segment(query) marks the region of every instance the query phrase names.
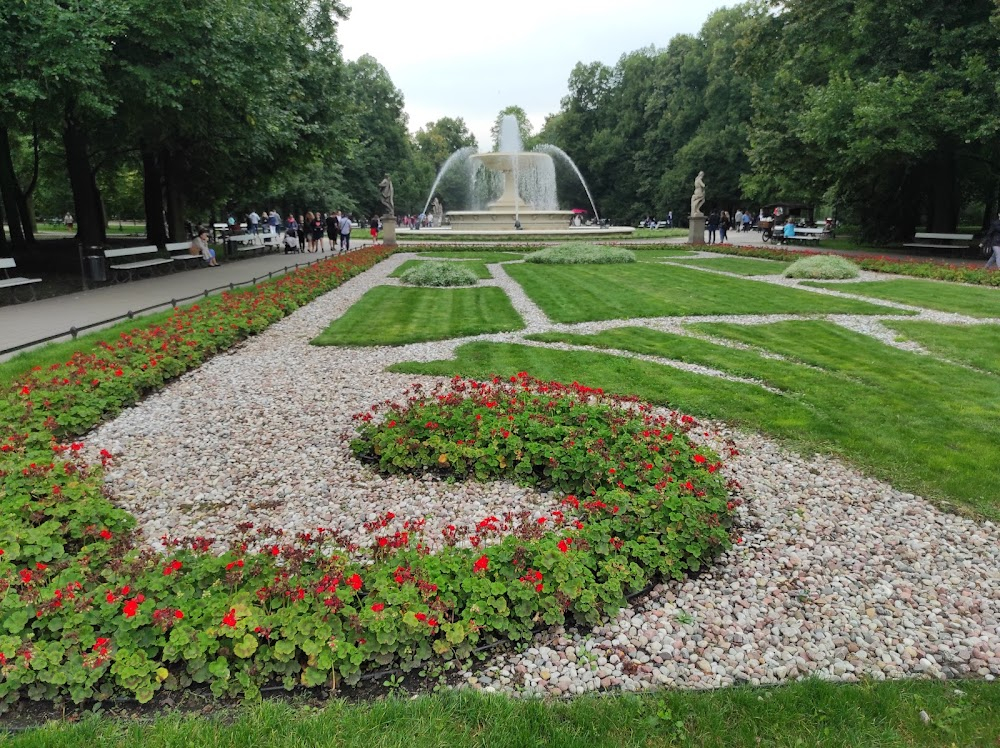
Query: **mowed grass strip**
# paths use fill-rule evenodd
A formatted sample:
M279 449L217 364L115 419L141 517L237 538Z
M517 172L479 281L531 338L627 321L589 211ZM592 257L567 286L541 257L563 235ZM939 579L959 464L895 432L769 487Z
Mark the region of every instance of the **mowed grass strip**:
M459 262L460 266L475 273L477 278L484 279L488 279L492 277L489 271L484 263L470 260ZM424 260L413 259L405 262L388 276L395 278L401 277L405 272L425 262Z
M932 353L949 360L967 364L982 370L1000 375L1000 326L991 324L973 325L948 325L926 322L903 320L886 325L906 339L916 342Z
M792 263L787 262L773 261L750 258L735 258L721 257L717 259L713 258L680 259L676 261L687 266L695 267L747 276L768 275L779 275Z
M518 260L523 257L523 253L491 252L438 251L431 250L425 253L428 258L439 259L460 259L477 260L485 264L505 262Z
M341 317L334 321L312 344L324 346L358 346L399 345L495 332L519 330L524 328L523 321L501 289L493 287L448 289L379 286L370 290Z
M977 444L1000 444L1000 379L897 349L830 323L802 321L755 326L701 324L694 327L720 337L730 337L789 357L785 361L767 358L752 350L738 350L699 339L638 328L620 328L595 335L535 334L531 339L576 344L656 356L710 367L741 377L759 380L780 391L779 395L754 385L738 383L616 355L585 351L564 351L524 346L475 344L458 348L458 360L396 366L405 372L485 377L496 373L506 376L522 370L541 378L580 382L621 394L634 394L655 403L762 431L804 450L836 454L897 486L978 515L1000 520L1000 451L975 448Z
M809 281L802 284L902 303L923 308L956 313L982 318L1000 318L1000 289L917 279L898 279L894 280L852 283L826 283Z
M62 722L7 738L3 744L18 748L57 746L64 748L171 746L224 748L326 746L337 748L520 748L527 746L555 746L571 748L645 748L649 746L699 746L703 748L823 746L827 748L966 746L993 746L1000 729L1000 689L983 681L904 681L840 685L813 679L785 686L763 689L744 687L704 691L665 691L653 694L579 698L563 701L485 696L467 692L351 703L340 699L323 706L270 701L225 709L212 716L176 714L132 722L96 714L77 723ZM920 717L921 710L931 718L926 724Z
M751 314L893 314L899 311L850 299L843 299L755 281L726 277L675 266L639 263L630 265L596 265L562 266L515 264L506 267L507 272L544 311L554 321L562 323L669 316Z
M691 257L692 255L690 248L677 249L660 247L648 249L641 245L620 245L635 252L637 261L655 261L669 258L672 259L682 257Z

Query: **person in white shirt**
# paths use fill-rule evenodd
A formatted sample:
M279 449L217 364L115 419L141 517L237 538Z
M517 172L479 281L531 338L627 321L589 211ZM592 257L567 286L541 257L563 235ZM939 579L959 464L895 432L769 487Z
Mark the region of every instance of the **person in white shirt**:
M259 214L252 210L248 217L248 227L249 233L256 235L258 232L258 228L260 220Z
M342 216L340 222L340 253L350 250L351 220L346 212Z

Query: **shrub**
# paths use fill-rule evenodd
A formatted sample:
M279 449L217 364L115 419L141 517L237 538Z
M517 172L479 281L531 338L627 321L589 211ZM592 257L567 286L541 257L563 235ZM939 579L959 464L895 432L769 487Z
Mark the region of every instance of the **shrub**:
M417 286L438 287L465 286L476 285L478 281L476 273L461 262L446 262L422 261L403 273L401 279L404 283Z
M547 248L530 254L525 258L525 262L541 264L619 264L637 262L634 252L618 247L611 247L582 242L571 242Z
M844 279L855 278L859 276L859 268L846 258L836 255L815 255L797 260L783 272L783 276L787 278L832 279Z

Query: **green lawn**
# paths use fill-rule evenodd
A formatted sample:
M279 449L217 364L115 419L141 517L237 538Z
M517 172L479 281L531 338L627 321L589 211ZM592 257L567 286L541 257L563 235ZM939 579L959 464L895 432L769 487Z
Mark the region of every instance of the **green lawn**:
M523 257L523 253L519 252L463 251L430 250L424 253L429 258L458 259L478 260L483 263L497 263L518 260Z
M485 264L477 261L470 260L461 262L461 266L475 273L477 278L484 279L488 279L492 277ZM426 261L414 259L405 262L388 277L400 278L403 273L421 264Z
M990 324L969 326L961 325L945 325L926 322L910 321L900 321L887 324L890 328L900 333L903 338L917 342L928 350L950 360L967 364L1000 375L1000 326Z
M523 329L523 322L502 290L494 287L450 289L379 286L370 290L341 317L334 321L322 334L312 341L314 345L353 346L398 345L488 333Z
M555 748L625 748L685 746L708 748L792 748L804 746L831 748L912 748L939 746L992 746L1000 732L1000 687L980 681L898 681L844 686L812 680L777 688L757 689L746 687L697 692L669 691L655 694L580 697L567 703L453 692L436 696L354 703L338 699L323 706L270 702L233 708L210 716L180 715L126 722L96 715L76 724L60 723L7 738L3 743L14 748L74 748L152 746L159 748L298 748L303 745L339 748L517 748L546 745ZM929 723L921 721L921 710L929 716Z
M507 271L554 322L573 323L598 320L691 315L796 313L803 314L893 314L894 310L858 301L825 296L807 291L705 273L682 267L646 264L558 266L525 264L507 266Z
M698 258L692 259L680 259L676 262L689 266L698 267L749 276L762 275L773 275L782 273L791 263L750 258L721 257L709 259Z
M708 366L742 377L760 380L782 393L776 394L754 385L737 383L619 356L583 351L566 352L528 346L473 344L459 348L457 361L405 364L395 368L407 372L480 377L524 371L541 378L581 382L705 416L723 420L774 435L802 449L838 454L900 488L951 503L996 520L1000 517L1000 452L974 446L1000 443L1000 379L893 348L830 323L802 321L758 326L703 324L695 327L717 336L730 337L789 357L788 362L766 358L754 351L734 349L693 338L638 328L622 328L593 335L543 334L531 338L637 352Z
M636 253L637 261L655 261L665 259L672 259L686 257L691 257L691 250L686 248L682 249L677 249L657 247L648 249L641 245L620 245Z
M1000 317L1000 289L916 279L898 279L894 280L853 283L831 283L809 282L805 284L865 296L899 302L929 309L958 313L981 318Z

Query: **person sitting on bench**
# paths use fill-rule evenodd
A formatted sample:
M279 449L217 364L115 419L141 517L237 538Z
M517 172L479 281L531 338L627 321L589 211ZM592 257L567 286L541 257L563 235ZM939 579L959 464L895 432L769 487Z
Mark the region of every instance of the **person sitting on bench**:
M215 250L208 246L208 241L209 231L205 228L200 228L190 248L190 254L195 255L200 254L209 267L218 267Z

